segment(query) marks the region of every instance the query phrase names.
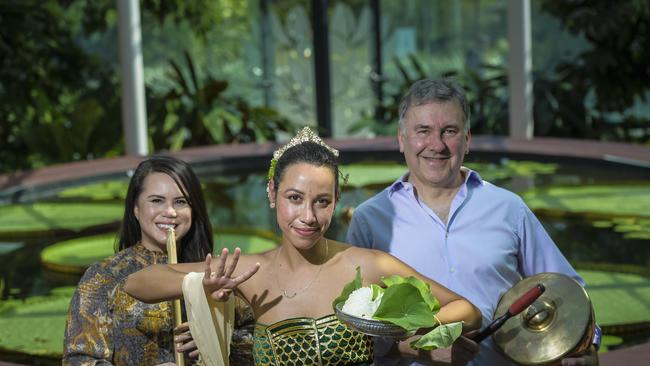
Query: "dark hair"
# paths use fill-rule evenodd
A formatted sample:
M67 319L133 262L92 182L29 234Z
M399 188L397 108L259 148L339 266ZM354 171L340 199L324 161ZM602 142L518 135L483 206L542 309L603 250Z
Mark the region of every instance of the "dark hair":
M338 198L339 192L339 171L337 158L330 150L319 144L309 141L294 146L288 149L281 155L276 164L272 180L276 191L279 186L279 182L282 180L284 173L289 166L302 162L311 164L317 166L324 166L331 169L335 177L335 193Z
M465 131L469 131L470 127L470 113L469 104L464 89L455 79L449 78L443 78L441 79L422 79L417 81L413 84L402 98L399 107L399 122L400 128L404 128L404 121L409 108L413 106L423 105L434 102L439 102L456 101L461 108L464 118L463 122Z
M211 225L209 220L201 186L199 180L188 163L176 158L168 156L153 156L139 164L134 172L129 184L125 201L125 207L116 250L122 250L134 245L141 240L141 227L134 213L134 208L140 195L144 188L144 181L147 176L154 172L164 173L174 180L183 194L184 198L188 201L192 211L192 224L187 234L180 240L177 253L179 262L191 262L204 260L205 256L213 251L213 238Z

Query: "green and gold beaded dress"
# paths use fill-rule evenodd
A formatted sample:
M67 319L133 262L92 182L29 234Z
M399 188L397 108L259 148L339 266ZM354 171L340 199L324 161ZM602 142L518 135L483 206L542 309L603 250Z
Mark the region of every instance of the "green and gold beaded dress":
M310 318L291 318L268 325L257 323L254 332L253 352L255 364L259 366L300 365L368 365L372 364L373 345L372 338L351 329L341 322L333 314L316 319Z

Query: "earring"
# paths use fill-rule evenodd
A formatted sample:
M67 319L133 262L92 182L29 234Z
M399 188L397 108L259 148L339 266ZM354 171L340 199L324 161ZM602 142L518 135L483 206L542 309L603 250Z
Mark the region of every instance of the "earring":
M269 205L270 208L275 208L275 202L270 202Z

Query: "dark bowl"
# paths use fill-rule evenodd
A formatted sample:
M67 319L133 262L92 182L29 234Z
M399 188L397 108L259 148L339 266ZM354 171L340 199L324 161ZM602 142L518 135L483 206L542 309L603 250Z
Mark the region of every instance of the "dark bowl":
M354 316L346 313L341 310L344 303L340 303L335 305L335 313L339 320L343 322L356 331L373 336L404 338L414 334L414 332L409 332L399 326L389 322L379 320L367 319Z

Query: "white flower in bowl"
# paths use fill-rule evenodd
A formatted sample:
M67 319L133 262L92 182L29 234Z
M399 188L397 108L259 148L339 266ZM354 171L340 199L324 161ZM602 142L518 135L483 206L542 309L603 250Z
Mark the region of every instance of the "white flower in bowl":
M373 295L373 290L369 287L362 287L353 291L345 302L341 310L350 315L367 319L372 319L373 316L380 304L383 294L381 291L375 300L372 299Z

